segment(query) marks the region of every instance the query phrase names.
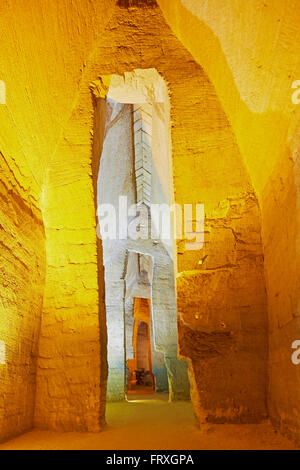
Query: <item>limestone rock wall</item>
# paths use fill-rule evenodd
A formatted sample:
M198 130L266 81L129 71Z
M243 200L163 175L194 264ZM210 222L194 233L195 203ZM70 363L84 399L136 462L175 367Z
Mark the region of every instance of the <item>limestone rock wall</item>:
M271 418L274 425L290 437L300 442L299 407L300 367L292 363L291 357L293 350L291 346L294 341L300 338L299 287L299 189L299 129L291 140L287 154L274 173L274 178L267 187L264 210L264 227L265 265L268 295L269 313L269 381L268 405Z
M104 419L105 398L102 402L101 387L105 397L106 383L105 340L103 333L105 326L105 312L102 287L103 283L102 265L99 264L100 248L97 243L96 230L96 207L94 190L92 149L90 132L93 127L93 106L88 89L85 94L86 106L84 111L76 108L64 130L62 140L49 164L42 205L46 236L46 246L47 268L39 351L35 416L35 425L40 428L47 428L62 430L98 431ZM101 352L104 359L101 363Z
M159 9L155 7L149 10L141 9L126 10L117 8L85 67L73 110L64 128L60 144L51 158L44 200L44 215L46 230L48 263L43 323L41 335L36 414L36 425L70 430L99 429L99 414L103 417L104 398L100 399L101 383L105 383L105 370L99 367L100 348L98 339L104 327L100 325L103 317L97 294L99 259L97 252L91 159L92 136L94 109L88 87L99 75L118 74L138 68L151 68L154 64L169 86L171 100L172 146L175 199L178 203L204 202L210 215L224 200L241 198L241 187L244 194L252 194L253 190L244 167L228 122L213 87L205 74L168 28ZM256 351L257 366L253 369L253 345L246 341L242 364L244 369L252 368L252 386L248 390L249 415L262 416L266 395L259 388L259 397L255 388L266 362L263 348ZM198 269L202 253L185 252L184 262L178 271ZM256 299L247 299L245 305L251 304L247 321L255 311L253 329L259 330L265 314L256 307ZM240 364L236 364L235 380L229 380L228 392L238 397L242 378L237 379ZM232 417L232 403L225 403L221 415ZM240 415L247 404L237 399L234 405ZM214 409L213 395L207 393L207 407ZM235 315L233 324L236 337L240 329ZM220 380L217 373L208 380L216 384ZM223 375L230 376L232 364L223 370ZM220 230L219 235L227 238L229 230ZM172 358L168 358L170 370L175 370ZM139 43L139 54L133 53ZM195 398L195 408L201 411ZM260 279L260 268L258 264L257 275ZM199 384L193 382L198 391Z
M40 211L31 203L29 192L25 200L21 185L12 173L4 156L0 152L0 302L0 340L3 347L0 368L0 441L31 429L33 420L36 386L36 368L44 286L45 264L45 241L43 225Z
M262 219L262 236L265 258L264 264L268 298L269 344L269 371L268 408L272 421L282 430L300 441L299 413L299 392L300 368L291 362L291 343L299 337L299 295L298 291L299 253L298 243L299 221L298 199L299 185L299 170L296 156L299 149L299 130L300 108L292 99L294 81L299 80L300 72L299 10L297 0L276 0L270 4L262 0L257 0L246 3L242 0L220 4L218 0L199 2L195 0L157 0L166 18L176 35L204 68L215 88L233 129L239 149L244 160L260 204Z
M9 169L4 181L10 181L12 172L22 183L17 191L8 186L1 191L13 205L19 200L30 230L25 236L20 226L14 233L16 218L12 213L6 220L11 244L20 239L20 245L14 246L14 253L25 250L42 253L41 215L29 215L33 204L38 208L40 198L46 227L47 249L47 272L38 374L36 425L71 430L99 430L99 419L104 417L106 368L105 347L105 314L103 304L103 267L101 263L101 248L95 234L94 171L92 159L93 135L104 130L94 128L94 106L89 89L90 83L103 74L123 73L134 68L156 68L167 82L171 95L174 188L176 202L202 202L206 204L208 244L201 253L186 252L184 241L178 247L178 294L182 279L195 294L195 301L187 301L182 295L182 317L186 323L184 353L192 356L191 345L203 344L200 350L220 352L209 360L221 364L215 376L207 375L207 390L223 376L227 393L238 397L242 381L237 379L239 370L251 370L247 404L244 392L232 403L223 403L220 411L208 390L200 404L200 387L191 370L197 411L206 410L215 419L243 419L263 416L266 397L263 380L257 392L255 387L265 367L265 299L263 293L259 212L253 189L261 206L263 243L269 307L270 345L269 360L270 368L269 409L274 422L292 434L299 432L299 401L295 392L299 384L299 371L290 361L290 342L297 338L299 325L297 284L298 262L297 234L298 228L298 170L294 153L299 147L295 139L300 110L291 103L291 83L299 77L299 9L295 0L275 0L272 7L262 0L250 2L198 2L191 0L157 0L174 32L167 26L161 12L152 1L147 3L148 8L138 8L140 2L89 1L75 2L65 0L51 2L8 0L1 7L0 21L2 34L0 61L2 77L7 86L9 107L0 107L0 145ZM201 286L208 286L215 293L226 284L230 311L218 310L214 296L206 305L207 326L193 316L202 312ZM18 286L36 306L31 289L39 291L34 258L23 252L20 257L31 268L29 272ZM7 429L18 431L24 425L12 417ZM256 296L249 297L241 280L247 278ZM219 320L234 334L219 335ZM237 361L235 370L223 356L234 354ZM19 391L11 377L5 390ZM5 412L15 417L21 411L7 407ZM252 340L257 330L258 345L254 352ZM34 310L28 306L28 314L21 322L31 318ZM13 256L6 242L0 248ZM218 339L210 342L214 330ZM21 260L13 263L16 270ZM12 273L4 282L14 278Z
M231 199L224 201L219 213L206 217L206 240L200 270L194 262L194 269L180 272L177 279L178 293L178 309L181 315L180 326L180 352L191 359L190 373L197 386L193 391L193 397L197 404L196 411L201 422L258 422L267 415L266 401L267 391L267 354L268 350L267 333L267 315L262 246L259 221L260 217L256 198L251 193L239 199ZM183 254L179 264L186 265Z

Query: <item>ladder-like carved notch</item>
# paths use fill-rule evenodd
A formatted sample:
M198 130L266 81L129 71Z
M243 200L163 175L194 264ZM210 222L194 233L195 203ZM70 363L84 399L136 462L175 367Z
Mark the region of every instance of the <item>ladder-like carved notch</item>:
M152 158L152 104L146 104L133 105L134 146L135 158L135 173L137 197L137 204L143 203L150 208L151 200Z

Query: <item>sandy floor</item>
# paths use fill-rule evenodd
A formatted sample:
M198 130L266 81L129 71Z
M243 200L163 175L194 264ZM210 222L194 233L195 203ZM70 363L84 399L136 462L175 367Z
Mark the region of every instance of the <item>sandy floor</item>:
M193 449L294 449L293 444L273 430L270 424L266 423L257 425L211 425L207 431L200 431L195 425L191 404L187 402L168 403L166 396L161 395L135 396L130 395L130 402L124 403L110 403L107 407L107 428L99 434L87 433L58 433L34 430L1 445L0 450L15 449L101 449L112 450L135 449L170 450Z

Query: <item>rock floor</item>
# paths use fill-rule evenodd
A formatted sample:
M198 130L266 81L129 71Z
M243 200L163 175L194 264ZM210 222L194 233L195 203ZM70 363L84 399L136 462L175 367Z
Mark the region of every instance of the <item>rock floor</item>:
M130 402L112 403L107 404L107 427L100 433L60 433L36 430L31 431L0 445L0 450L54 450L58 449L107 450L142 449L163 450L180 450L189 449L212 450L235 449L239 450L258 449L295 449L294 444L276 432L268 422L260 424L240 425L210 425L206 431L201 431L196 427L192 409L190 402L184 402L168 403L166 395L130 396Z

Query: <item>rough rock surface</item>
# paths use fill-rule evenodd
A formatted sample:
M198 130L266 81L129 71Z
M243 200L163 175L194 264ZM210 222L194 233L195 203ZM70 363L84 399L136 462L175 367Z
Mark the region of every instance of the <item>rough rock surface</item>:
M35 400L37 361L44 284L45 264L45 241L41 213L22 198L20 184L10 172L6 161L0 152L0 269L0 288L1 292L0 303L0 337L3 347L3 355L0 366L0 440L19 434L32 428Z
M264 254L264 265L268 298L269 346L269 362L268 408L273 424L300 442L299 407L300 368L291 363L291 343L300 336L298 283L299 279L299 251L298 247L299 217L299 171L298 167L300 108L291 98L294 92L293 83L300 78L300 33L299 29L300 13L297 0L276 0L270 4L262 0L256 0L246 3L242 0L223 2L216 0L199 2L195 0L157 0L167 21L176 35L204 69L213 85L234 132L235 138L260 203L262 222L262 238Z
M107 368L103 270L100 244L96 237L95 185L103 128L97 119L89 85L102 74L122 74L135 68L156 68L169 85L171 108L174 189L176 202L204 202L206 206L208 243L199 255L186 251L184 239L178 245L178 295L183 325L180 346L190 360L195 408L201 420L257 419L265 413L265 402L273 423L292 436L300 438L299 413L300 368L291 363L291 344L299 335L299 254L298 243L299 221L299 107L291 102L292 83L300 78L299 49L299 9L296 0L275 0L270 5L264 0L220 2L216 0L157 0L161 10L154 3L135 0L72 1L8 0L0 4L0 71L7 90L7 105L0 105L1 195L1 261L3 265L1 299L5 321L0 323L1 341L8 335L8 364L0 366L1 381L0 390L1 439L31 427L34 404L36 425L47 428L69 430L98 430L104 417ZM203 355L217 367L215 375L208 369L204 390L200 386L197 369L206 364ZM220 375L233 402L216 403L214 398ZM45 274L45 286L35 400L35 360ZM262 267L263 252L268 304L268 336L266 329L266 298ZM208 300L201 296L201 285L218 292ZM220 284L229 303L228 310L216 308L224 301L217 288ZM188 301L180 288L184 285L196 296ZM249 371L248 401L243 383L245 371ZM10 343L20 337L11 357ZM269 341L268 372L265 347ZM29 387L24 394L24 376ZM46 263L44 256L44 236L46 240Z

